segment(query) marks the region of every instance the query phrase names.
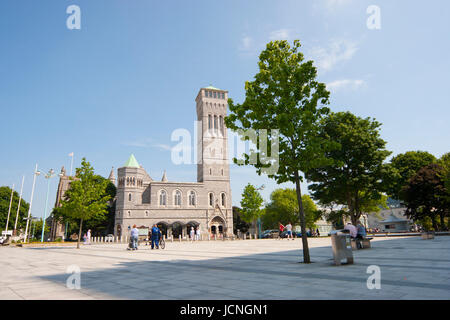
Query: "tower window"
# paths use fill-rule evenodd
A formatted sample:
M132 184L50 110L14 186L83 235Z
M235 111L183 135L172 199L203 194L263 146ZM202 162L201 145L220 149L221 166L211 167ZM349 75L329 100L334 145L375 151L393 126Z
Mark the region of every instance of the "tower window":
M175 205L180 206L181 206L181 193L178 189L175 193L174 201Z
M212 91L209 91L209 97L212 98Z
M208 129L212 129L212 116L210 115L208 115Z
M210 193L209 196L209 205L212 206L213 206L214 202L214 197L212 193Z
M189 205L194 206L196 205L196 196L194 191L191 191L189 195Z
M132 198L132 197L131 193L130 192L128 196L130 196L128 198L130 202Z
M205 91L205 97L209 96L208 95L208 91L206 89Z
M222 93L222 99L225 99L224 93Z
M165 206L167 202L166 203L167 197L167 195L165 191L163 189L160 193L160 205L164 205Z
M209 172L209 174L212 175L212 169L210 167Z
M222 206L225 207L226 201L225 203L226 198L225 193L223 193L221 194Z
M214 92L214 98L216 98L216 92Z
M223 117L221 116L220 115L219 120L220 132L223 133Z
M214 119L214 129L217 130L218 128L217 117L215 114Z

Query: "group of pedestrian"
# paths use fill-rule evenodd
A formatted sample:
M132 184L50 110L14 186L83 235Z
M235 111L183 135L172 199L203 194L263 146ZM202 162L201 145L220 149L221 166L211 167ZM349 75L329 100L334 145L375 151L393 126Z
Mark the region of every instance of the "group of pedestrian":
M88 229L87 233L84 234L83 237L84 242L82 242L86 245L87 244L91 244L91 231L92 230Z
M279 234L277 239L281 239L282 238L282 234L285 230L286 232L286 237L289 241L289 239L295 240L294 239L292 232L292 225L289 221L285 227L280 221L279 223Z
M190 232L190 240L192 241L196 241L201 240L201 235L200 226L198 226L195 230L194 227L191 227Z
M159 244L161 237L162 239L162 234L160 230L156 224L155 224L149 229L148 236L146 246L150 241L151 245L151 249L155 249L153 248L159 249ZM130 236L130 249L133 250L138 250L138 245L139 231L136 226L137 225L133 225L133 228L131 229Z

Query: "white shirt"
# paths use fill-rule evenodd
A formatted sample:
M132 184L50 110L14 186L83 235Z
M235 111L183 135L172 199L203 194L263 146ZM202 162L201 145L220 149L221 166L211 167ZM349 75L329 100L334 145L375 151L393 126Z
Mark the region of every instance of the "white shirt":
M287 231L291 231L292 230L292 226L293 225L290 224L286 225L286 229Z

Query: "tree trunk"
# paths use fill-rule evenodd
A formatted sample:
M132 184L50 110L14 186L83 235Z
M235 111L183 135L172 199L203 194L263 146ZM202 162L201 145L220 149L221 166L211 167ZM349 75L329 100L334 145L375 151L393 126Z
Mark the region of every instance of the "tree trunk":
M300 178L298 172L299 171L295 171L295 176L296 190L300 216L300 221L302 237L303 255L303 259L304 263L311 263L310 259L308 243L306 229L306 223L303 206L302 201L301 189L300 182Z
M445 216L443 212L442 212L439 214L440 218L440 223L441 231L444 231L446 229L445 224L444 218Z
M82 230L83 219L81 219L80 221L79 236L78 234L77 249L81 248L80 247L80 242Z
M438 227L436 219L436 214L435 214L431 216L432 224L434 231L437 231L438 229Z

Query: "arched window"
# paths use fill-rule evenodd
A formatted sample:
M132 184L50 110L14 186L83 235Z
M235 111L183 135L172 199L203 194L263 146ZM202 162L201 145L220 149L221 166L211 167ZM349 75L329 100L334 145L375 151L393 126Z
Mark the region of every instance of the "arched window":
M136 184L136 180L134 176L133 178L133 186L137 185Z
M209 175L212 175L212 169L210 167L209 171Z
M225 193L222 193L221 196L221 204L224 208L226 205L226 198Z
M196 195L194 191L190 191L189 198L189 205L194 206L196 205Z
M167 202L166 199L167 201L167 195L165 191L163 190L161 190L160 195L160 205L164 205L165 206Z
M223 135L223 117L221 116L220 115L219 120L220 131Z
M216 98L216 92L214 92L214 98Z
M128 198L130 202L132 198L132 197L131 193L129 193Z
M209 205L212 206L214 205L214 198L213 193L209 193Z
M212 116L210 115L208 115L208 128L209 130L212 129Z
M181 206L181 193L178 189L175 193L174 200L174 204L178 206Z
M131 178L127 177L127 187L130 183L130 179Z
M218 116L214 115L214 129L216 132L218 128L217 117Z

